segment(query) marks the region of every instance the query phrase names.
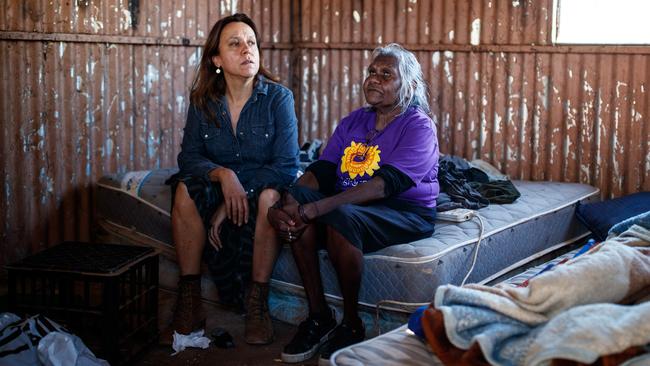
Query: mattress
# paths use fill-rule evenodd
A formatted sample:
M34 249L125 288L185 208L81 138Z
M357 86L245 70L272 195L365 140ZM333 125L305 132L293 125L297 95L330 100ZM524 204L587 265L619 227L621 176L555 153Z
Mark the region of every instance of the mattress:
M331 360L331 365L342 366L381 365L402 365L406 366L425 365L444 365L430 349L425 340L420 339L411 332L405 324L393 330L365 341L342 349L333 354ZM580 249L578 248L557 257L549 261L529 268L523 272L507 279L502 284L514 287L533 277L551 265L555 265L573 258Z
M333 354L330 361L330 365L344 366L387 365L413 366L420 365L442 366L443 364L435 355L424 341L419 338L412 333L405 324L387 333L340 350Z
M104 176L98 181L97 200L97 207L99 223L103 228L110 232L124 235L125 232L130 232L135 236L159 248L167 255L175 255L173 250L171 226L171 188L164 183L178 169L157 169L159 170L132 171L121 174Z
M576 203L598 199L598 189L587 185L570 183L513 181L522 196L513 204L501 205L491 205L478 211L483 221L482 238L475 266L467 283L484 283L549 252L575 241L588 233L587 229L574 218ZM438 286L444 284L460 284L470 268L474 252L481 232L478 217L469 221L457 223L438 221L432 237L405 244L392 246L364 256L364 270L359 299L361 303L372 306L387 300L413 304L429 302ZM299 275L293 262L289 248L285 248L277 263L273 276L275 280L287 286L300 284ZM325 252L320 252L322 276L326 293L334 297L340 297L336 276Z
M577 203L599 200L598 190L588 185L573 183L512 181L522 195L514 204L491 205L478 211L481 218L459 223L437 221L434 236L418 241L392 246L364 256L364 271L359 299L362 306L375 308L381 305L398 310L404 305L409 313L413 306L431 301L436 288L444 283L460 284L471 267L474 252L481 235L477 262L467 282L486 283L545 254L571 243L588 234L587 229L575 219L574 213ZM98 184L97 202L99 223L106 231L134 242L158 247L170 260L174 258L170 227L171 192L165 181L176 169L132 172L103 177ZM299 276L289 248L285 247L281 252L272 276L271 312L276 318L296 324L304 317L304 297ZM320 255L322 276L327 297L333 303L340 302L340 294L335 274L324 250Z

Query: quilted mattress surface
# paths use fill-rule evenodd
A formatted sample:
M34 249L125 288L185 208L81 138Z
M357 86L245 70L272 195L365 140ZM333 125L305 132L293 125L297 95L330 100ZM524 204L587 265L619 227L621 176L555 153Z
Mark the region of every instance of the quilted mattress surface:
M513 181L522 195L515 203L506 205L491 205L479 211L483 224L482 236L477 262L468 282L484 283L520 265L569 243L587 234L587 230L574 218L574 211L578 202L598 200L598 189L587 185L572 183ZM478 217L462 223L437 222L435 232L432 237L409 243L397 245L365 255L364 272L359 302L372 306L383 300L392 300L411 304L429 302L439 284L459 284L470 268L474 251L481 232ZM170 221L171 195L169 187L163 183L176 169L161 169L152 171L132 172L101 178L98 189L98 208L100 220L111 226L125 228L144 236L161 245L172 246ZM274 286L299 287L301 282L289 248L284 247L273 272ZM320 255L324 286L328 296L336 298L340 296L335 274L324 250Z

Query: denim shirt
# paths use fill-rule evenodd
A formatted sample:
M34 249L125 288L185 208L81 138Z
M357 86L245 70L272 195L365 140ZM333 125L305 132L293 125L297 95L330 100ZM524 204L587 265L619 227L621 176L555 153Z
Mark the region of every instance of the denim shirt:
M260 77L257 82L250 97L242 109L236 129L233 133L230 115L225 95L217 102L210 102L209 106L216 114L220 127L208 119L206 115L194 106L190 105L178 162L181 174L203 177L209 181L208 172L219 167L225 167L234 171L247 192L252 192L253 186L291 183L296 178L298 163L297 119L295 113L293 96L289 89Z

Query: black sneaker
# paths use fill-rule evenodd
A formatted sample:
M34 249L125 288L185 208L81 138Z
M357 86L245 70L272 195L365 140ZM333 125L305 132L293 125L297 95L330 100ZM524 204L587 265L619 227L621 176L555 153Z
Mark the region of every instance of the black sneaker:
M365 339L365 329L362 323L359 327L355 329L350 324L343 323L335 328L329 341L322 348L319 361L319 366L323 366L330 365L330 359L331 355L340 349L344 348L353 344L359 343Z
M329 340L331 335L337 324L333 316L331 316L327 319L317 319L310 317L299 324L297 332L289 344L285 346L281 356L282 361L286 363L298 363L312 358L323 344Z

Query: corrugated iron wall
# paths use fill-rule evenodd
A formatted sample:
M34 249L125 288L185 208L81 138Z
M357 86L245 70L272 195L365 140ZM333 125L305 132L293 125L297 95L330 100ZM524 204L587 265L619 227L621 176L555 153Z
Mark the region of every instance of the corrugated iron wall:
M647 90L650 79L650 47L551 46L552 1L514 1L454 0L402 1L302 1L299 31L301 83L296 95L299 100L303 139L328 135L335 128L338 118L362 104L361 80L373 47L380 43L399 42L416 52L431 86L432 108L438 122L441 151L447 153L486 160L516 179L550 180L588 183L600 187L605 198L650 189L650 143L647 117L650 113Z
M0 250L3 264L63 240L88 240L92 237L93 185L102 174L174 166L187 107L187 93L202 44L212 24L221 16L238 11L248 12L257 22L262 33L265 64L295 91L302 140L328 137L340 118L363 104L361 85L371 50L379 44L398 41L417 53L431 87L431 102L438 123L441 151L471 158L484 158L515 179L577 181L599 186L605 198L650 189L650 161L649 116L650 47L551 46L552 0L495 0L361 0L183 1L93 0L47 1L43 0L4 0L0 6L0 74L4 93L0 103L3 129L1 153Z
M242 10L255 18L263 36L265 65L289 85L291 0L256 1L187 1L81 0L59 1L33 0L5 0L0 5L0 70L3 94L0 106L2 125L0 175L2 186L0 201L0 265L65 240L89 240L92 236L94 184L103 174L175 166L188 104L188 89L201 54L201 47L213 23L221 17Z

